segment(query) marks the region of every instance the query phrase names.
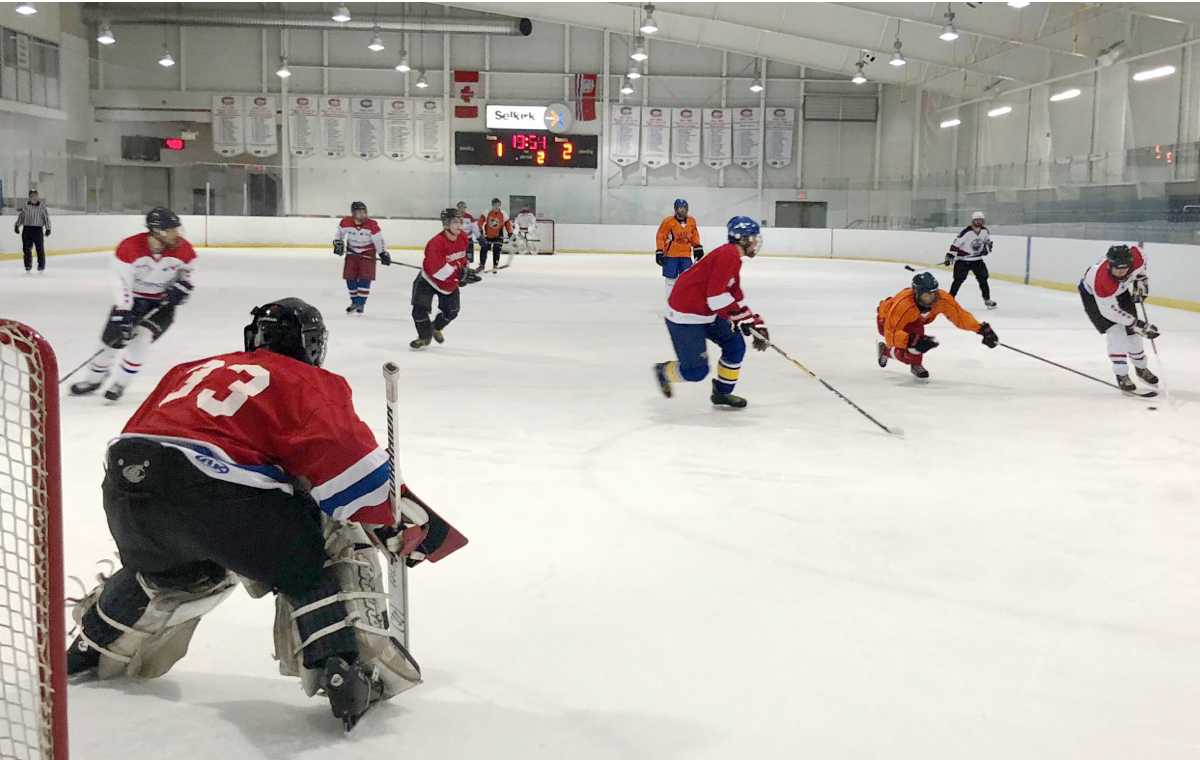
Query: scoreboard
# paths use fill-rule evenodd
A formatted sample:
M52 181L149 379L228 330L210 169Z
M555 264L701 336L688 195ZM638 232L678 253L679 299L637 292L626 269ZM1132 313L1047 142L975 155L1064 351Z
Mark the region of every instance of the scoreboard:
M555 168L579 168L594 169L598 167L598 135L557 134L541 131L517 131L495 130L484 132L455 132L455 165L476 166L508 166L526 168L550 167Z

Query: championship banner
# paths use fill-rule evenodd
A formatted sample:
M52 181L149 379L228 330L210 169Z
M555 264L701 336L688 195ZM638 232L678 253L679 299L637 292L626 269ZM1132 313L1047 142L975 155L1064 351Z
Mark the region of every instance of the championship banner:
M639 155L639 149L641 122L641 106L615 105L611 109L609 158L619 165L623 166L637 162Z
M383 127L383 101L378 97L354 97L351 103L351 114L353 126L353 151L357 157L368 160L378 157L382 151L381 138Z
M303 95L289 95L288 127L289 131L289 151L293 156L302 157L310 157L315 154L317 146L317 132L319 124L318 119L317 96Z
M789 166L792 161L792 152L795 128L795 108L768 108L766 112L764 153L766 162L770 167L781 168Z
M276 130L276 101L274 95L246 95L244 99L246 110L244 121L245 125L247 152L254 156L262 158L274 156L278 153L278 142Z
M671 141L671 160L673 164L682 168L689 168L697 165L700 160L701 126L701 110L694 108L677 108L672 110Z
M453 74L454 87L453 93L456 100L454 117L462 119L474 119L479 117L478 105L471 105L472 101L479 98L479 71L461 71L455 70Z
M347 139L350 128L349 99L344 97L332 96L319 98L319 106L321 125L321 148L324 155L330 158L341 158L345 156L347 151Z
M574 74L575 95L574 99L575 107L575 121L591 121L596 119L596 96L598 75L594 74Z
M213 95L212 116L212 138L215 152L227 158L245 153L243 95Z
M387 157L396 160L402 160L412 157L414 153L414 116L412 106L412 101L403 99L390 99L384 102L385 145L384 152Z
M652 169L666 165L670 161L671 109L655 107L643 107L641 119L641 162Z
M729 109L709 108L702 111L702 154L704 162L712 168L720 168L728 165L732 159L731 111Z
M741 167L748 168L757 166L759 162L759 152L762 146L762 108L736 108L731 110L733 114L732 134L733 156L734 162Z
M441 99L434 100L429 99L415 101L417 132L417 155L424 160L435 161L441 160L445 152L445 138L446 130L444 110Z

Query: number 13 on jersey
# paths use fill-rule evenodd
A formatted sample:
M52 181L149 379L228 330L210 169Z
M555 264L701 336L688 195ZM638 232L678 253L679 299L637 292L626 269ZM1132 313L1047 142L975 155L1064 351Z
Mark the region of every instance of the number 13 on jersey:
M181 386L164 397L159 403L160 407L175 401L188 398L216 370L224 368L237 375L236 379L226 382L213 382L217 389L206 387L195 396L195 402L198 408L215 417L234 415L248 399L264 391L270 385L270 371L264 367L252 364L234 364L226 366L223 360L213 359L192 369ZM217 399L218 391L223 398Z

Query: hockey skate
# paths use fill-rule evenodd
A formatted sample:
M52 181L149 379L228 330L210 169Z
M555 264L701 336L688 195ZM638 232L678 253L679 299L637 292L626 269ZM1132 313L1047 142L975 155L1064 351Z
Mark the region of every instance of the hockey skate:
M432 336L433 340L440 344L444 343L444 337L441 331L433 327L432 332Z
M340 657L333 657L326 661L319 679L320 687L329 700L333 715L342 721L346 732L352 730L361 718L382 695L382 686L378 681L374 681L358 667L350 664Z
M105 391L104 396L109 402L114 402L120 399L125 391L125 387L118 383L114 383Z
M658 382L660 390L665 397L671 398L673 394L671 384L666 375L665 369L666 363L657 363L653 368L656 380Z
M70 392L72 395L79 396L91 394L101 386L101 382L80 381L71 385Z
M720 392L717 388L717 381L713 379L713 392L710 399L714 406L725 406L737 409L745 408L748 402L743 398L730 393L726 393Z
M419 337L410 342L410 348L414 350L419 350L424 348L430 345L431 341L428 339L419 338Z
M357 313L358 309L357 305L353 303L345 309L347 314L352 314Z
M928 379L930 373L921 365L910 365L910 372L915 378L923 380Z
M989 299L985 299L984 303L986 308L990 310L993 310L997 308L997 305L995 301Z
M877 342L877 359L878 365L882 368L887 367L889 351L887 345L883 342Z
M1128 375L1116 375L1116 383L1121 390L1127 392L1132 392L1136 391L1136 386L1135 384Z
M1142 367L1134 369L1138 377L1144 382L1152 386L1158 386L1159 378L1147 368Z

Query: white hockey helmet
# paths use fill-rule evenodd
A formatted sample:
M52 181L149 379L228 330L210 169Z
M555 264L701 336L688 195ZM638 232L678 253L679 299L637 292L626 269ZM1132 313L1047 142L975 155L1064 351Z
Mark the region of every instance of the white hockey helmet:
M979 220L981 221L985 220L985 215L983 211L975 211L972 215L972 221Z

